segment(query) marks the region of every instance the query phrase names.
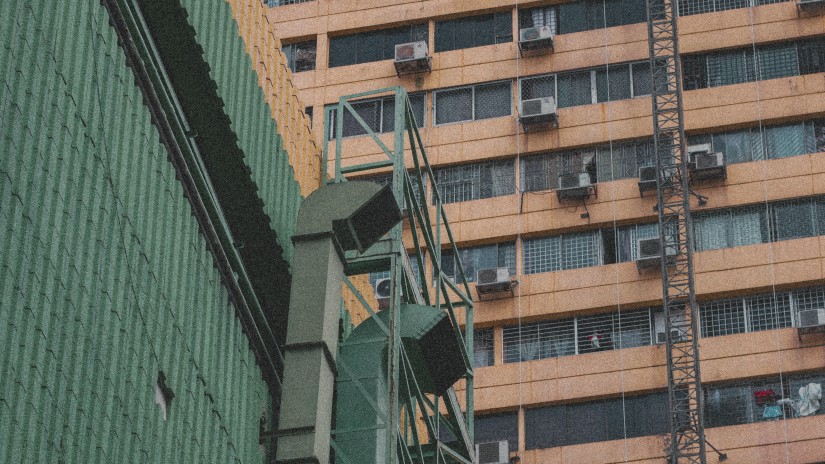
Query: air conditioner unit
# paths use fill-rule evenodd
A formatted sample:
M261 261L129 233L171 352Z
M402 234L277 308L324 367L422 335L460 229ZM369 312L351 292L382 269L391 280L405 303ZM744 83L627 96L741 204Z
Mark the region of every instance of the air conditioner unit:
M645 191L656 190L657 167L653 166L645 166L639 168L639 175L638 186L640 191L640 195L643 195Z
M476 289L480 300L484 294L499 294L503 292L512 292L514 284L510 277L510 273L508 267L498 267L494 268L478 269L476 279Z
M701 180L724 179L726 176L726 169L722 152L712 152L711 144L701 144L688 147L689 164L691 180Z
M519 48L521 52L532 51L543 53L552 52L554 47L553 40L553 31L551 26L540 26L524 28L520 29L519 34Z
M428 54L428 46L425 41L409 42L395 45L395 57L394 64L398 75L419 73L431 71L431 59Z
M374 287L375 289L375 295L379 305L380 310L386 309L389 307L390 299L391 294L392 282L390 278L383 278L377 280Z
M557 194L559 201L570 200L583 200L595 194L595 188L592 184L588 173L574 173L572 174L563 174L559 176L559 187L557 190Z
M825 311L824 307L819 309L812 309L799 311L797 314L797 327L802 328L809 328L825 326Z
M655 312L654 315L654 321L655 343L658 344L662 344L666 343L666 325L665 316L664 312ZM678 329L672 329L671 332L671 340L677 341L681 338L680 333Z
M519 119L525 131L528 132L546 129L550 127L558 127L558 119L556 102L554 97L545 97L541 98L524 100L519 102Z
M509 464L509 450L508 443L506 440L497 442L485 443L476 444L476 459L474 464Z
M653 238L642 238L637 240L637 256L636 263L639 270L650 268L659 267L661 262L661 258L662 254L660 246L659 237ZM678 250L676 245L666 245L666 257L676 256Z
M825 0L797 0L797 6L799 10L803 11L816 10L822 8L825 4Z

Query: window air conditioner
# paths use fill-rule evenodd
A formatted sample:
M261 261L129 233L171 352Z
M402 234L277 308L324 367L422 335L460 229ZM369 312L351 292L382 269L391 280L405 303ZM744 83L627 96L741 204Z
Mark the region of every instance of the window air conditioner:
M711 144L699 144L699 145L688 146L689 164L691 175L691 180L701 180L724 179L726 176L726 170L724 160L724 156L722 152L711 152Z
M474 464L509 464L509 449L507 441L500 441L498 442L476 444L476 459Z
M552 52L554 47L553 40L553 31L550 25L539 26L524 28L519 30L519 48L521 52L530 51Z
M556 103L554 97L542 97L544 98L531 99L520 101L519 106L519 120L523 127L525 132L535 131L545 129L549 127L558 127L558 119Z
M825 326L825 309L822 308L818 309L812 309L799 311L797 325L800 328L808 328Z
M394 64L398 75L411 74L423 72L429 72L431 69L431 59L428 54L428 44L424 41L413 42L400 44L395 45L395 55Z
M816 10L825 6L825 0L798 0L797 5L798 9L802 11Z
M497 294L503 292L512 291L514 283L511 281L509 269L505 267L478 269L476 279L476 289L480 299L486 294Z
M659 237L653 238L642 238L637 240L637 256L636 263L639 270L650 268L659 267L661 262L661 258L662 254L660 246ZM676 245L667 245L666 257L676 256L678 250Z
M570 200L584 200L595 193L595 188L592 184L588 173L573 173L571 174L563 174L559 176L559 187L557 190L557 194L559 201Z
M656 190L656 184L657 170L655 166L645 166L639 168L639 177L638 184L640 192L640 195L643 195L645 191Z

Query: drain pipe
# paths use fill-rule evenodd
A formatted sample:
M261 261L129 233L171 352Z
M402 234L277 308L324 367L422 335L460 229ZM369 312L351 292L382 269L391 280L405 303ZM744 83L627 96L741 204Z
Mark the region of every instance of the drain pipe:
M330 435L337 353L339 312L346 251L363 252L403 219L390 185L382 187L370 182L344 182L325 185L311 194L303 201L298 213L296 231L292 238L294 245L294 257L285 359L276 459L277 464L325 464L329 462Z

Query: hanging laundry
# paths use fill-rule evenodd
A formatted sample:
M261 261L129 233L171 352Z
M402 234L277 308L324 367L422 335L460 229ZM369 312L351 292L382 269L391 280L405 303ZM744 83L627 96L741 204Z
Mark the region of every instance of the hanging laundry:
M822 398L822 388L820 383L810 383L805 386L799 388L799 394L800 398L797 404L797 414L801 417L812 415L818 411L820 407L820 402Z
M601 348L601 341L605 337L597 332L592 333L589 337L588 335L588 340L590 341L592 348L598 349Z
M769 389L765 389L754 391L753 394L754 398L758 406L763 406L770 403L774 403L776 400L776 394L773 389L767 388Z

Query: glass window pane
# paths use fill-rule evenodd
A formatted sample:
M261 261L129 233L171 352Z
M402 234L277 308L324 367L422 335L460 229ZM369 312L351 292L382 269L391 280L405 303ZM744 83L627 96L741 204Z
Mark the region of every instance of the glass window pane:
M797 75L799 74L799 65L796 44L781 44L758 48L757 54L759 61L759 65L760 79L771 79Z
M683 80L683 90L694 90L708 87L708 73L706 55L687 55L681 57Z
M602 102L626 99L631 97L630 69L628 65L618 65L616 66L611 66L606 70L597 70L596 77L597 101Z
M714 87L753 81L753 52L749 49L747 50L738 50L707 55L707 71L709 86Z
M494 43L498 44L511 42L513 41L512 20L512 15L511 11L495 13L494 18L494 24L495 38Z
M376 132L380 131L380 117L381 103L379 99L365 102L351 103L353 109L363 120L370 129ZM352 111L344 108L343 129L343 136L353 136L366 134L367 130L357 121Z
M484 367L494 365L494 333L493 329L479 329L474 331L473 338L473 353L474 367Z
M754 137L750 129L738 131L719 134L714 134L712 138L713 150L724 154L725 163L730 164L750 161L754 159L754 148L752 142Z
M633 83L633 96L651 95L651 74L649 62L644 62L642 63L636 63L632 65Z
M586 2L568 2L559 5L559 33L564 34L584 31L592 28L591 23L591 19L589 15L589 9Z
M587 71L582 72L563 74L558 75L557 81L558 89L558 107L568 107L588 104L592 104L591 83L591 73Z
M768 159L775 159L798 155L806 153L806 129L803 123L769 127L764 128L764 145Z
M455 49L455 20L451 20L447 21L437 21L435 24L435 52L439 52L453 50Z
M695 216L694 230L695 230L696 251L712 250L729 247L728 232L731 227L731 216L729 211L722 211L720 212L703 213Z
M799 60L800 74L804 75L806 74L817 73L825 71L825 41L821 39L806 41L799 44Z
M511 115L511 85L509 81L489 84L479 85L475 87L475 120Z
M521 101L547 97L555 97L555 75L550 75L538 77L528 78L520 80L521 94Z
M443 124L447 123L472 120L472 98L473 93L472 88L462 88L459 89L439 91L434 93L434 102L436 118L435 124Z
M423 92L419 94L413 94L409 95L410 106L411 106L413 115L416 121L416 124L418 128L424 127L426 122L426 96Z
M377 61L384 59L384 47L385 31L371 31L373 32L368 32L357 34L357 63L363 63Z
M748 207L733 209L731 229L732 230L730 246L734 247L760 243L766 243L768 239L765 208L763 204Z
M772 205L774 226L775 240L784 240L814 236L814 214L813 204L809 199L799 201L793 201L783 202Z
M750 297L745 299L748 318L751 332L783 328L791 326L791 314L789 297L789 293L778 293L775 298L772 294Z
M706 389L705 404L705 416L708 427L715 427L751 423L753 415L751 388L744 386L735 386L733 387L711 387Z
M331 37L329 40L329 67L334 67L355 64L357 61L357 53L358 39L357 35L346 35L348 36Z
M515 412L501 414L476 416L474 423L474 438L476 443L487 443L507 440L509 450L518 450L518 414Z

